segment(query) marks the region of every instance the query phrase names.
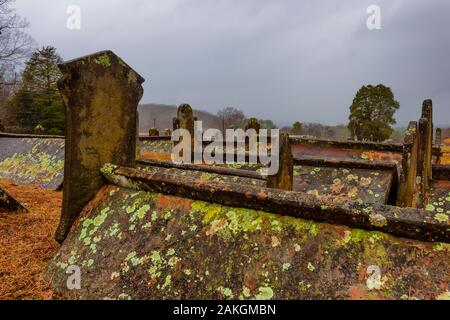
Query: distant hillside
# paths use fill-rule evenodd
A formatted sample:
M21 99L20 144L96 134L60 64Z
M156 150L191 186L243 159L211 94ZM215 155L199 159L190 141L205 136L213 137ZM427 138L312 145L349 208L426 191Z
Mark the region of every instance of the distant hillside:
M138 109L139 113L139 129L141 133L147 133L149 129L154 126L154 118L156 123L156 127L160 132L162 134L166 128L173 129L173 124L172 120L176 115L177 111L177 107L172 105L154 104L145 104L143 105L139 105ZM196 110L194 110L194 114L197 118L203 122L203 129L213 128L222 129L222 121L216 116L208 112Z

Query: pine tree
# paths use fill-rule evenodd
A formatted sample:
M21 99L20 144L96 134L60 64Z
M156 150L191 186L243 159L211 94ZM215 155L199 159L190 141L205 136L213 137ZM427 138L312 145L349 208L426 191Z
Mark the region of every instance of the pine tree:
M361 88L357 93L350 108L349 124L348 127L351 133L352 138L356 138L357 140L374 141L380 142L389 138L394 131L392 127L396 122L394 118L394 114L399 108L399 104L395 99L391 89L381 84L376 86L368 85Z
M22 85L9 104L12 112L15 116L16 124L25 132L31 133L39 125L43 127L46 134L58 134L62 135L64 132L64 110L62 98L57 88L57 81L62 76L57 66L62 60L54 47L48 46L40 49L33 53L30 59L27 63L24 71L22 75Z
M290 129L290 134L295 135L300 135L302 134L303 128L302 124L298 121L296 121L292 126L291 131Z

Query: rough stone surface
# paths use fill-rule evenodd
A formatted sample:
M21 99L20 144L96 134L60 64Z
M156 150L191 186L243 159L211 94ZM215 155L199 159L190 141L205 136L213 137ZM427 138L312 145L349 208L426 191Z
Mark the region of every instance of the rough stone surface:
M433 214L423 210L365 203L361 200L343 201L337 197L301 193L228 182L206 181L180 175L176 178L162 170L147 172L141 169L128 168L107 164L101 170L107 180L117 185L138 190L144 190L226 205L258 210L263 210L269 212L322 222L347 225L347 226L381 231L399 236L426 241L439 241L450 242L449 222L436 220Z
M15 199L4 190L0 187L0 211L7 212L11 212L15 213L22 212L26 212L27 210Z
M140 151L143 153L170 153L172 152L173 144L170 139L149 139L141 138L140 141Z
M143 94L142 84L144 79L111 51L105 51L64 63L58 66L64 76L58 85L63 98L66 109L66 134L63 207L60 224L56 233L56 239L61 242L67 234L72 224L85 206L103 184L99 169L103 164L111 161L134 167L136 152L136 128L137 106Z
M445 221L450 223L450 180L434 180L430 192L430 197L428 202L426 206L425 205L425 210L435 214L435 219L439 221Z
M138 191L108 185L103 188L86 208L46 271L45 277L55 290L71 298L94 299L444 299L449 297L450 267L450 248L448 244L423 242L398 238L379 232L371 232L340 226L325 224L259 211L231 207L150 192ZM68 291L66 285L67 278L66 269L70 264L81 267L81 290Z
M63 175L64 163L64 139L60 138L28 137L17 135L6 136L0 135L0 178L11 180L19 184L35 184L48 189L54 190L60 188L63 182L64 174Z
M323 195L332 196L344 200L356 200L369 203L386 204L388 203L389 196L392 185L393 175L391 171L377 170L338 168L304 166L294 166L294 191L299 191L318 196Z

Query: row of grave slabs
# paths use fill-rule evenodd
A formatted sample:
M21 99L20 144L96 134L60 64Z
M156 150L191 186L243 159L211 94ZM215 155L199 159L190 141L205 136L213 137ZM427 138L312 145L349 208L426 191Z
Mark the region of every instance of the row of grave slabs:
M403 148L401 144L385 144L353 142L340 142L327 140L290 138L291 146L294 159L294 178L293 191L303 192L317 196L332 196L337 199L348 200L359 200L364 202L384 204L395 204L395 195L398 178L398 170L401 164ZM169 160L172 144L169 137L146 137L141 140L140 152L142 157L157 160ZM229 168L250 171L260 171L262 166L239 163L232 163L225 165Z
M291 139L292 152L295 159L294 174L294 191L299 191L318 196L323 195L330 195L345 199L359 199L365 202L380 203L388 203L392 197L391 191L397 182L397 172L396 168L401 162L402 145L388 145L363 143L340 142L320 140ZM34 184L50 190L59 190L62 186L64 175L64 137L54 136L20 135L12 134L0 134L0 179L7 179L19 184ZM157 137L149 139L141 137L140 150L142 158L149 158L161 160L170 160L170 153L173 145L169 137ZM228 167L246 170L257 170L261 167L242 164L229 164ZM439 186L446 184L442 182Z
M364 202L384 204L395 204L395 190L398 179L398 170L401 163L402 153L402 144L386 144L347 142L340 142L325 140L291 138L291 147L295 161L293 190L303 192L317 196L328 195L344 200L360 200ZM50 190L59 190L62 186L64 175L64 137L56 136L22 135L1 133L0 138L0 179L7 179L19 184L34 184ZM140 152L142 157L161 160L170 160L170 153L173 145L169 137L159 137L145 138L141 137L140 142ZM435 180L431 204L437 210L447 212L450 185L448 180ZM237 169L258 171L262 167L236 163L226 165L231 168Z

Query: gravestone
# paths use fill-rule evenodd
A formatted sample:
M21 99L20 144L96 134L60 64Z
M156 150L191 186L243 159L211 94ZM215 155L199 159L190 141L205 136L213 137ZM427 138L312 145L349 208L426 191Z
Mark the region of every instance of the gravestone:
M142 84L145 80L121 59L111 51L105 51L63 63L59 67L63 75L58 85L64 101L66 116L66 132L63 205L60 223L56 232L56 241L63 242L73 223L77 218L84 207L93 197L104 182L100 174L100 167L105 163L111 162L130 167L134 167L136 158L137 114L137 106L143 94Z
M289 137L288 133L281 133L280 136L279 164L279 168L278 172L274 175L268 176L267 181L267 187L270 188L282 189L283 190L292 191L293 187L293 179L294 175L293 168L293 157L290 144Z

